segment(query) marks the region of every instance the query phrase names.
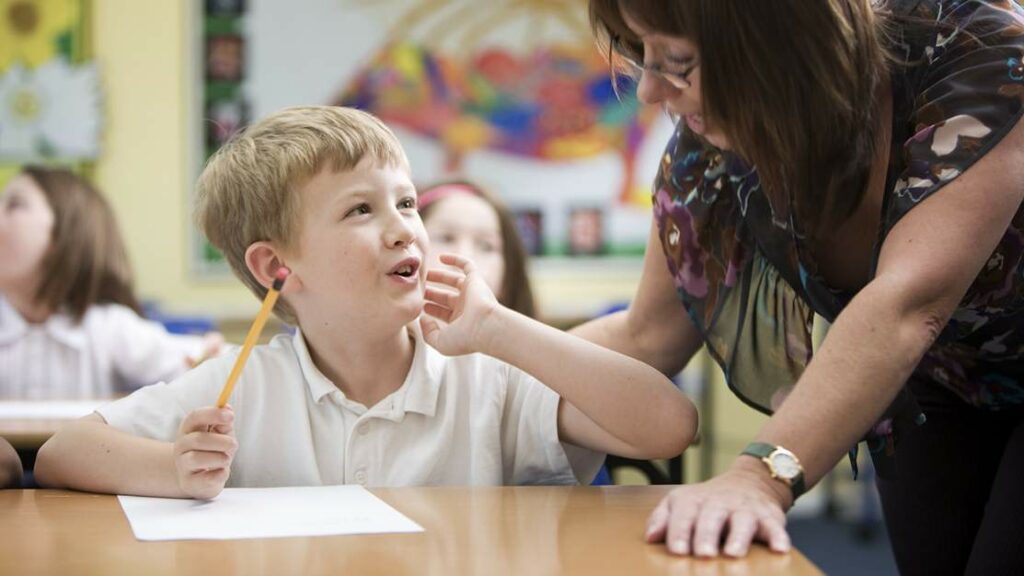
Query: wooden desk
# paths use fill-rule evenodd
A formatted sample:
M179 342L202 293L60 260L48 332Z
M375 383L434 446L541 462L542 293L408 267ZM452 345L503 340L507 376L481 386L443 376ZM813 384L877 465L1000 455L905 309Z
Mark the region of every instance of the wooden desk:
M87 401L0 401L0 437L7 439L19 451L35 451L62 426L68 422L79 418L92 412L106 401L101 400Z
M425 528L424 533L221 541L139 542L134 537L115 497L51 490L0 491L0 574L79 574L130 575L215 574L219 576L256 574L519 575L632 575L655 574L712 576L779 575L799 576L822 573L797 551L781 556L757 546L745 560L701 560L669 556L662 545L646 545L641 538L646 516L669 486L626 486L616 487L419 488L372 489L375 494Z
M59 419L48 420L38 419L0 419L0 437L7 439L16 450L37 450L63 425L69 420Z

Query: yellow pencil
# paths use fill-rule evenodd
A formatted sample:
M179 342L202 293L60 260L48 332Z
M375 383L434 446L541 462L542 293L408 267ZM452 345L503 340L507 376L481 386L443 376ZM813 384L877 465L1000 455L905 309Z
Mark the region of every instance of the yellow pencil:
M216 404L218 408L223 408L226 404L237 380L240 375L251 349L255 344L272 310L285 281L290 272L287 268L281 266L276 273L274 282L269 290L257 315L247 335L240 353L224 386Z

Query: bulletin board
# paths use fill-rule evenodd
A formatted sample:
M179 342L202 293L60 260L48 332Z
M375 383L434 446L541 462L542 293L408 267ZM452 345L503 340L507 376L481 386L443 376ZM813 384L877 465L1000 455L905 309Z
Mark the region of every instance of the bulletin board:
M612 86L607 63L598 51L590 31L585 0L317 0L206 0L203 5L198 43L199 105L196 176L203 161L237 130L253 120L288 106L320 104L351 105L378 115L396 132L409 157L416 184L455 176L472 179L500 195L514 212L529 253L536 256L574 259L633 258L642 255L650 224L650 184L672 127L667 117L655 108L638 106L630 82L621 79L617 96ZM196 269L203 273L225 269L220 255L196 236Z

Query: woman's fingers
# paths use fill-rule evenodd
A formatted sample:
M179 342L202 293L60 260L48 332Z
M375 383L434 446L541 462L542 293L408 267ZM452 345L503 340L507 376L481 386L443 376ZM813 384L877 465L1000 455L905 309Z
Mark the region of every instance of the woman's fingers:
M672 554L686 555L693 553L692 542L694 526L701 509L700 502L693 493L684 487L676 490L669 497L669 515L665 537L666 546Z
M775 552L784 553L789 551L791 547L791 543L790 538L785 528L785 516L778 517L774 514L770 515L763 515L759 520L757 534L758 539L767 543L770 549Z
M648 518L647 526L645 532L645 540L649 543L657 542L664 539L666 532L670 515L670 507L669 509L670 496L665 496L661 501Z
M734 557L741 557L746 555L753 539L759 528L759 517L750 511L741 509L733 512L729 520L729 531L722 550L724 554Z
M695 523L692 545L692 552L695 556L706 557L718 556L719 544L726 523L730 515L730 510L718 503L708 503L702 506Z

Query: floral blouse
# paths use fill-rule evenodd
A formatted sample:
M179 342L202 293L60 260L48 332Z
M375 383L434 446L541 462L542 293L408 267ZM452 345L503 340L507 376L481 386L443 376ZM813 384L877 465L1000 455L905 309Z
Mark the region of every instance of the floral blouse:
M703 337L710 354L722 368L729 386L743 401L766 413L774 411L796 383L812 356L811 331L814 312L832 322L854 295L827 287L800 241L799 226L787 210L775 210L761 189L757 171L733 154L710 148L693 136L681 121L668 144L654 186L654 212L660 239L679 298ZM892 149L881 224L873 259L875 265L884 237L904 214L961 174L999 142L1021 118L1024 101L1024 8L1010 0L913 0L893 9L910 16L893 37L893 50L904 62L892 72L894 103ZM1024 208L1016 216L941 335L911 376L949 388L971 405L994 410L1024 402ZM924 419L908 391L904 390L868 437L873 453L881 446L892 447L902 427Z

